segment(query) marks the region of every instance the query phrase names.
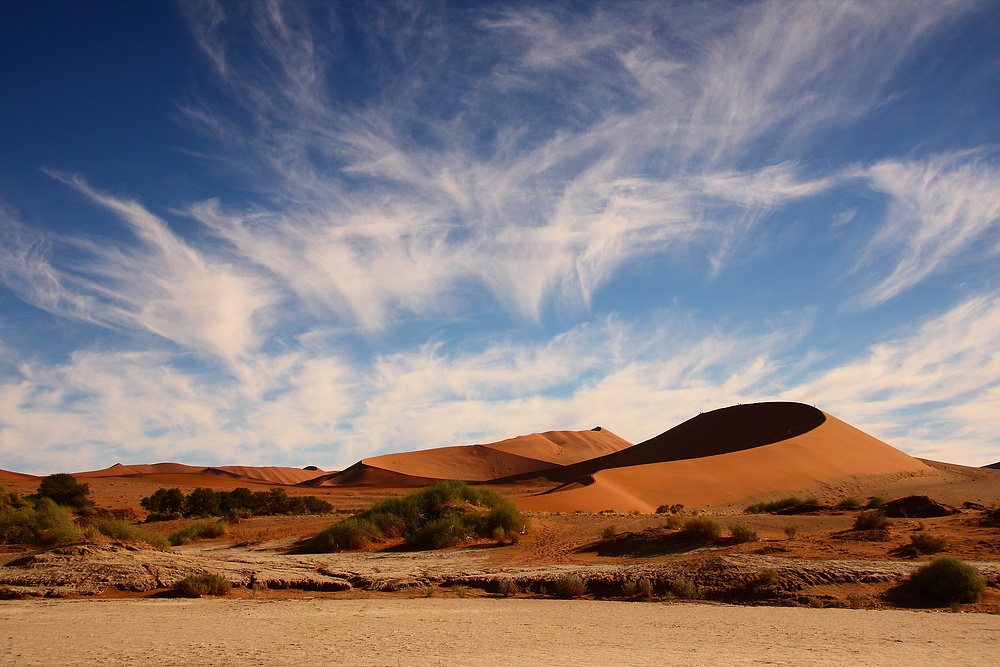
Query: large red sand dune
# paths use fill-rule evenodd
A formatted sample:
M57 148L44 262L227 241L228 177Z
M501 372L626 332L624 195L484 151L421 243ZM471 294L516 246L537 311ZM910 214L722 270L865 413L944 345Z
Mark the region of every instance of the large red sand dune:
M557 431L521 436L489 444L444 447L411 452L397 453L367 458L343 471L308 483L312 485L374 485L415 486L446 479L460 479L471 482L483 482L512 476L531 475L547 470L577 463L632 447L630 443L605 429L599 428L587 431Z
M930 472L928 465L813 407L796 403L761 403L729 407L703 414L633 448L571 466L542 472L548 480L561 484L548 493L518 501L526 509L549 511L654 511L659 505L679 503L689 506L729 504L759 494L817 488L859 476L910 475Z

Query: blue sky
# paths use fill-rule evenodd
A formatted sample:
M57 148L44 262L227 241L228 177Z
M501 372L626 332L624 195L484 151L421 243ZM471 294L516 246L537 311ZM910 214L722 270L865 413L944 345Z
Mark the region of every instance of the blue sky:
M104 467L117 461L316 465L332 470L377 453L495 440L534 431L605 427L636 443L701 412L740 402L780 399L811 403L916 456L972 465L1000 461L1000 10L995 2L954 1L438 3L196 2L6 3L0 11L0 128L0 468L38 473Z

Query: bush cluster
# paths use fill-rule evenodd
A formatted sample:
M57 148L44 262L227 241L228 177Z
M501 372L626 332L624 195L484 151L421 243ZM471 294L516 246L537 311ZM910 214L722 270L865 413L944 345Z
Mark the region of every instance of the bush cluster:
M682 599L696 599L700 596L700 592L694 582L686 577L679 577L672 582L669 591L670 595Z
M72 514L65 508L58 505L49 497L36 498L32 503L19 503L18 507L10 506L0 511L0 542L15 544L55 545L76 542L82 540L82 533L75 523Z
M912 583L932 601L939 604L966 603L977 603L985 590L985 579L973 566L952 556L939 556L910 575Z
M751 529L742 525L738 524L730 527L731 538L734 542L738 543L753 542L758 541L759 537L757 533Z
M657 507L656 512L658 514L664 514L668 513L673 514L679 514L683 512L684 508L684 504L674 504L668 505L664 504Z
M172 587L174 594L183 597L197 598L204 595L221 596L227 595L232 589L231 583L218 574L202 573L203 574L190 575L176 582Z
M792 496L769 502L762 502L751 505L746 508L745 512L751 514L758 514L767 513L771 514L794 508L814 508L819 507L819 501L815 498L811 498L803 500L795 496Z
M252 516L293 515L304 514L324 514L333 511L333 505L313 496L288 496L284 489L274 488L267 491L251 492L248 488L238 487L230 491L218 491L200 486L186 496L179 488L161 488L139 502L148 513L147 521L168 520L178 518L221 516L233 518L244 518Z
M713 519L706 517L696 517L686 521L681 531L686 537L699 544L707 544L716 541L721 534L721 525Z
M855 518L853 530L858 531L879 531L887 529L891 523L883 511L879 509L873 509L860 512Z
M87 533L93 532L99 535L119 542L145 544L161 549L169 548L168 540L158 533L124 520L110 517L100 517L87 523L86 529ZM92 535L87 534L88 539L93 539Z
M371 508L332 526L300 545L299 550L306 553L330 552L363 549L372 544L402 537L407 547L439 549L457 545L473 537L496 539L501 533L511 538L527 529L528 521L514 504L494 491L484 488L471 486L462 481L447 481L425 488L405 496L390 497L375 503Z
M558 578L554 583L554 592L558 597L567 598L571 598L580 597L586 594L586 583L578 574L567 574Z
M226 524L220 520L199 519L190 525L180 529L169 535L167 539L170 545L177 546L199 539L211 539L225 535L228 531Z
M911 544L910 547L918 554L932 554L940 552L946 549L947 543L945 538L932 535L923 531L919 531L910 535Z

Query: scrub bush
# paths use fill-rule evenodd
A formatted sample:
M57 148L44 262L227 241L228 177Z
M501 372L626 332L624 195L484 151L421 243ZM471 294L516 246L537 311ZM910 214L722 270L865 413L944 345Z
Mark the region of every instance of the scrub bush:
M979 601L986 587L985 579L973 566L952 556L940 556L920 568L911 575L911 582L934 603L944 605L955 603L974 603Z

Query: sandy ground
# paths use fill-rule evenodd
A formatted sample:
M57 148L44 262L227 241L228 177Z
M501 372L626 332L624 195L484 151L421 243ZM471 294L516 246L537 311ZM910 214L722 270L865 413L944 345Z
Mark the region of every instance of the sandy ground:
M794 665L995 665L1000 616L927 612L747 607L686 603L639 603L541 600L431 599L397 600L157 600L21 601L0 603L0 665L121 665L166 667L173 665L343 665L348 666L497 665L742 665L749 664Z

